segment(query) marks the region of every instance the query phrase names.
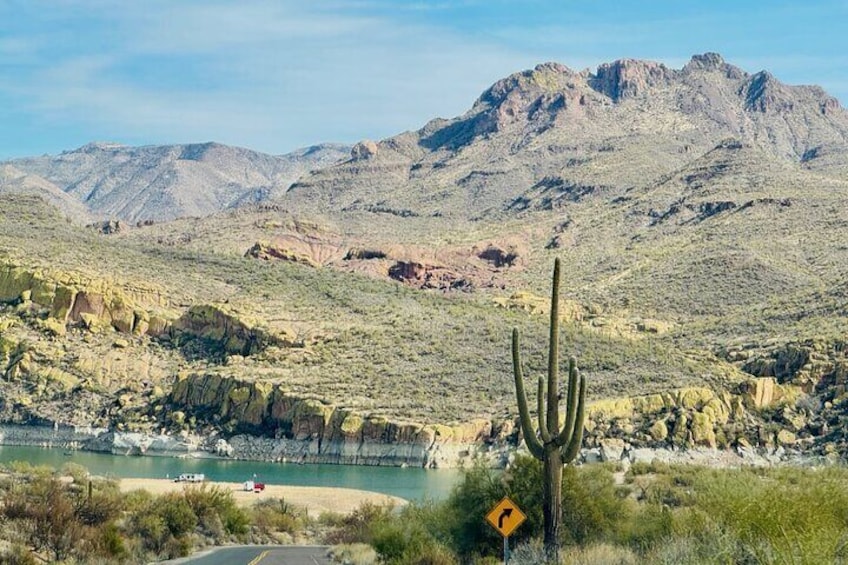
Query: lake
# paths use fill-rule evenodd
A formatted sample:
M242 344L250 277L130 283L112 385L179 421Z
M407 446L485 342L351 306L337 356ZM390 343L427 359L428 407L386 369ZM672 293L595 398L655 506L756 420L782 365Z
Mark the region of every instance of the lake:
M456 469L431 470L416 468L382 467L284 463L147 456L127 456L34 447L0 446L0 465L16 461L25 461L33 465L46 465L57 469L70 462L85 466L92 474L115 478L172 478L182 473L203 473L210 481L239 482L252 479L269 484L353 488L383 493L411 500L433 499L441 500L447 497L451 489L461 478L461 471Z

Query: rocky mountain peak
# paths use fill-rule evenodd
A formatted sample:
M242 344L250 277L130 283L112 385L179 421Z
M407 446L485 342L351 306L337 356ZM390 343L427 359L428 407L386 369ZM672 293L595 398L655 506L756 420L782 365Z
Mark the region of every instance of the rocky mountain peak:
M708 52L703 54L696 54L692 56L690 62L685 66L687 67L704 69L705 70L717 70L723 68L726 63L720 54L713 52Z
M697 72L716 72L724 74L727 78L739 80L747 77L748 73L737 67L726 62L720 54L711 52L693 55L689 62L683 67L682 72L687 75Z
M358 161L359 160L366 160L376 156L379 150L377 143L371 140L363 140L356 144L350 151L351 159Z
M667 84L673 77L674 73L664 65L656 62L632 59L621 59L610 63L606 63L599 66L595 75L590 81L590 85L616 102L628 98L634 97L642 93L649 87Z
M211 152L217 149L222 150L228 149L224 145L213 142L205 142L203 143L195 143L178 146L179 152L178 160L195 161L201 161Z
M475 108L486 107L497 107L502 105L506 102L518 99L534 99L545 93L553 93L561 90L580 76L564 65L552 62L537 65L534 69L515 73L498 81L483 93L474 105Z
M537 65L533 70L537 73L554 73L567 75L571 75L576 74L573 70L566 66L560 63L556 62L546 62Z
M98 141L88 143L76 149L62 152L62 154L81 153L88 154L92 154L104 152L112 152L117 150L126 149L126 146L122 144L114 142L96 142Z
M766 113L792 110L794 106L791 95L786 86L781 83L770 73L766 71L761 71L751 76L739 92L745 97L745 108L750 111L755 111Z

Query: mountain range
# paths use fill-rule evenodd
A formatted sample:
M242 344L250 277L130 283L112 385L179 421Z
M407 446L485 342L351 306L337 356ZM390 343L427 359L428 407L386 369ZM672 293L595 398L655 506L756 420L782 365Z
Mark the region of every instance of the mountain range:
M507 336L514 325L525 333L531 372L542 370L549 272L555 256L563 260L565 338L590 379L590 396L598 402L591 441L627 433L629 441L654 445L774 443L776 435L760 438L756 429L788 429L799 443L847 447L844 430L848 283L848 112L818 86L787 86L765 71L749 73L709 53L695 56L680 70L650 61L623 59L581 72L550 62L496 81L460 117L432 120L417 130L350 146L323 145L278 157L212 143L139 148L96 143L56 156L17 159L0 164L0 255L10 274L0 274L0 299L6 301L6 374L19 375L0 410L6 419L45 419L73 398L80 410L67 418L147 430L154 426L266 434L281 420L286 437L299 435L274 404L284 394L368 417L427 423L489 421L487 438L510 433L501 423L515 417ZM713 389L719 409L705 396L664 397L650 414L623 413L607 399L687 389ZM346 437L327 414L314 437ZM767 403L762 393L737 413L733 399L770 385ZM149 386L127 390L125 376L140 366ZM124 229L94 230L78 224L120 219ZM677 431L658 439L648 431L660 421ZM21 370L21 344L30 344L29 369ZM167 419L174 409L190 419Z
M16 159L5 163L5 168L15 172L15 183L41 187L55 197L50 201L60 205L65 212L75 216L81 203L92 217L130 222L161 221L188 216L205 216L215 212L262 200L273 186L287 186L309 170L329 165L347 156L351 148L337 144L323 144L299 150L280 156L273 156L241 148L212 143L160 146L130 147L112 143L90 143L80 148L57 155ZM9 190L9 182L3 182L0 189ZM61 193L71 198L57 198Z

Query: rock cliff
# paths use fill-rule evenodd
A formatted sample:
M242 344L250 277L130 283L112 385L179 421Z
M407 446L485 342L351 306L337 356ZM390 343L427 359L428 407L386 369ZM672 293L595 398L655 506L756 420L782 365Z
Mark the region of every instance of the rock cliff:
M0 303L30 304L45 309L49 317L61 323L81 323L90 328L105 325L123 333L160 335L168 326L167 302L162 289L151 285L143 285L108 281L85 276L77 272L61 272L6 263L0 265Z
M281 385L262 382L253 382L211 374L194 374L178 380L167 400L169 413L191 414L197 425L211 425L215 429L222 429L232 436L233 455L248 458L324 463L437 467L453 467L477 455L482 445L493 442L504 429L493 431L491 421L483 420L451 425L425 424L393 421L382 416L365 414L314 398L302 398L287 393ZM180 415L178 426L185 421Z

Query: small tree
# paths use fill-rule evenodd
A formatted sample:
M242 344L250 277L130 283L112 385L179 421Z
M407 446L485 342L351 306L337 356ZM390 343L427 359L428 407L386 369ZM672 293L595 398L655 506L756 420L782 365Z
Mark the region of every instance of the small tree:
M543 462L542 490L544 531L544 544L548 559L559 564L558 538L562 512L562 500L561 495L563 466L574 460L581 446L584 426L586 385L585 380L579 373L574 356L569 359L565 419L564 426L560 428L559 402L560 398L558 374L558 349L559 329L558 300L560 276L560 261L556 258L554 268L550 318L550 337L547 382L540 376L538 382L537 412L538 416L538 437L531 420L523 380L519 350L519 332L514 328L512 336L512 348L514 375L522 433L530 453Z
M82 527L77 519L72 502L65 491L64 485L56 479L52 478L40 479L32 485L34 495L30 502L28 514L32 523L31 540L36 548L50 550L56 562L62 560L70 555L78 541L82 536Z

